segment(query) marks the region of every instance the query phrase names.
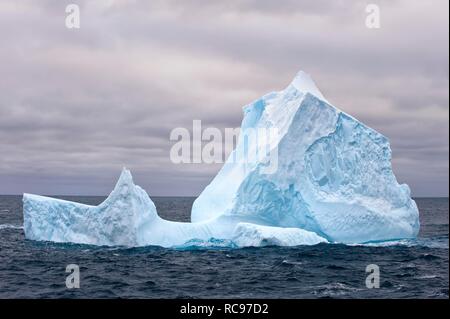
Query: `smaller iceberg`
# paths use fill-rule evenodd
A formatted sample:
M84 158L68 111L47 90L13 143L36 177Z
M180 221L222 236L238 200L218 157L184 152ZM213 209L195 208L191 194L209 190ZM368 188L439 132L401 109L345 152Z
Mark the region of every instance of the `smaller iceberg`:
M23 194L24 228L26 238L33 240L43 240L57 242L67 242L96 245L133 247L155 245L159 246L181 248L189 246L212 247L216 246L239 247L276 245L286 246L297 245L310 245L327 241L313 233L293 228L270 227L239 222L236 218L217 218L208 222L190 223L167 221L158 216L153 202L144 190L133 183L132 175L129 170L124 169L114 189L105 201L97 206L93 206L47 197L29 194ZM216 238L224 240L214 240Z
M124 169L113 191L105 201L96 207L29 194L23 195L24 231L27 239L100 245L184 247L195 246L211 247L216 245L238 247L274 245L288 246L299 245L312 245L324 242L335 242L353 244L415 238L419 230L419 212L407 185L398 183L391 167L391 150L387 138L329 103L307 73L300 72L284 90L267 94L245 107L240 136L236 148L217 175L194 202L191 214L192 223L172 222L159 217L153 202L144 190L134 184L130 172ZM249 143L243 136L252 129L277 129L279 134L265 137L269 143ZM277 155L276 169L270 172L266 170L269 157L264 157L266 144L272 145ZM264 156L252 162L245 161L247 147Z

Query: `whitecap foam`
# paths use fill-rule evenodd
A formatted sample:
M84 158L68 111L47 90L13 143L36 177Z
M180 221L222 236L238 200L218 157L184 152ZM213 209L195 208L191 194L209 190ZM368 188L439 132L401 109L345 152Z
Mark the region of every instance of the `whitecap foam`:
M218 239L214 238L211 238L207 240L197 239L192 239L181 245L177 245L172 247L172 248L179 249L185 249L190 250L188 249L217 248L236 248L238 247L233 241L229 240Z
M0 230L7 229L23 229L23 226L18 225L6 224L0 224Z
M437 238L428 238L406 239L392 240L388 241L376 242L370 242L358 244L349 244L349 246L359 246L380 247L403 246L409 247L420 246L430 248L434 248L449 249L449 241L448 237L446 238L439 237Z

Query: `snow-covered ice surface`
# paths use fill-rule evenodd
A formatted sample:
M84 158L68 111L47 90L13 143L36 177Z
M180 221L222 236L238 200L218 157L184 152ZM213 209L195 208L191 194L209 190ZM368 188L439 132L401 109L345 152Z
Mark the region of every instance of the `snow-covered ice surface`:
M215 178L194 202L191 217L192 223L172 222L160 218L152 201L144 190L134 184L130 172L124 169L115 188L105 201L96 207L29 194L23 195L24 229L27 239L102 245L184 247L197 246L234 245L240 247L274 245L312 245L321 242L360 243L415 238L419 230L419 218L417 206L411 198L408 185L398 183L391 169L391 152L387 138L331 105L323 96L310 77L301 71L285 90L271 93L245 107L240 137L236 148ZM243 137L248 129L277 128L278 134L266 137L277 154L277 170L267 172L267 159L251 161L242 160L247 150ZM262 143L252 147L266 146Z

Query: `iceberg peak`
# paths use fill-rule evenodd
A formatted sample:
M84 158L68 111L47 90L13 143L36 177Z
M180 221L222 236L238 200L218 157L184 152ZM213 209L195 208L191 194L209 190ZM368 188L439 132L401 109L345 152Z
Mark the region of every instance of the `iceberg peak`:
M125 195L126 194L130 195L128 196L135 195L138 191L138 187L134 184L132 175L130 171L124 167L122 170L113 190L106 200L107 201L115 200Z
M125 167L123 167L120 175L118 180L116 184L116 186L123 185L129 185L134 184L133 182L133 178L131 172Z
M309 74L301 70L300 70L294 78L290 85L298 90L304 94L309 93L313 95L322 100L327 101Z

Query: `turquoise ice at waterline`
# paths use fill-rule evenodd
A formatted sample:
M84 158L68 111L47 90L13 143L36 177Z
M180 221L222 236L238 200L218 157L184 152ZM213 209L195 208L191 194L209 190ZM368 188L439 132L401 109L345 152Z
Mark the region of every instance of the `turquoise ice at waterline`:
M325 99L308 74L301 71L286 89L268 94L245 107L240 137L236 147L220 171L193 204L190 223L167 221L158 216L155 205L145 191L133 183L130 171L124 169L113 191L102 204L93 206L30 194L23 194L24 229L26 238L34 240L128 247L155 245L166 247L180 247L194 243L227 243L235 247L278 245L282 246L311 245L323 242L351 244L412 238L417 236L419 229L419 213L408 186L397 182L391 166L391 151L387 138L332 105ZM279 134L271 137L270 144L277 149L277 169L267 173L267 160L240 161L245 149L244 137L246 131L255 128L277 128Z

